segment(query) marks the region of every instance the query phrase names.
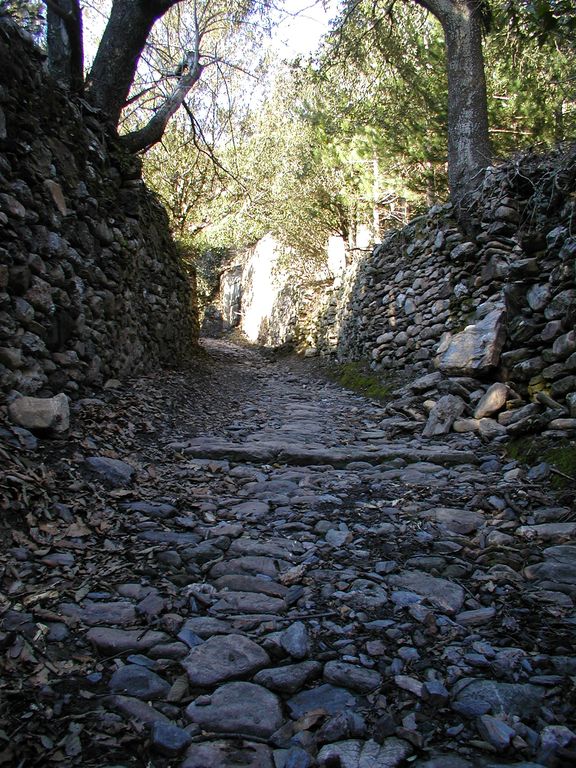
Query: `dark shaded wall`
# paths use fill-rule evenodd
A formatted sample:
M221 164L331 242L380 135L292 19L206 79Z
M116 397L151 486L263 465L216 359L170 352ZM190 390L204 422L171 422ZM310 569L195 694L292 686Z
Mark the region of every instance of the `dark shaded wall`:
M170 236L166 214L140 179L139 161L123 153L92 110L81 101L71 102L52 85L44 70L43 57L6 17L0 17L0 390L29 394L80 393L111 378L122 378L158 367L182 364L190 358L197 344L198 326L194 280L184 272Z

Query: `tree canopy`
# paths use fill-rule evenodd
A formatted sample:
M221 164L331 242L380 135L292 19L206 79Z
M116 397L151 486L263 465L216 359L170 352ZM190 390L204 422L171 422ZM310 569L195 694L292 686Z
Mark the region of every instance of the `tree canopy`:
M109 9L94 1L108 19L92 65L75 85L69 66L60 73L70 89L75 87L117 127L132 152L154 147L147 155L144 172L170 211L175 232L187 243L228 247L249 243L269 230L308 259L319 255L329 235L341 234L352 248L363 243L362 232L377 240L386 228L447 197L449 180L455 203L466 208L466 194L479 168L520 148L573 139L576 134L576 10L571 0L343 0L317 52L282 63L274 49L266 60L261 40L272 10L268 0L112 0ZM82 30L74 11L80 0L46 0L55 23L64 24L70 33ZM18 3L21 20L38 30L42 4L37 0ZM463 36L477 61L464 77L459 56L450 61L450 50L461 47ZM469 101L474 89L480 112ZM181 117L169 121L182 105ZM467 144L470 125L475 140ZM53 56L52 65L58 73L58 58Z
M143 151L160 140L171 118L183 106L197 83L211 71L246 66L246 53L254 51L255 42L268 28L271 7L267 0L109 0L95 0L91 6L106 22L89 68L85 72L83 14L80 0L26 0L22 2L7 0L6 8L40 38L45 20L47 50L49 67L60 86L79 94L100 111L107 122L115 129L120 129L123 142L130 151Z

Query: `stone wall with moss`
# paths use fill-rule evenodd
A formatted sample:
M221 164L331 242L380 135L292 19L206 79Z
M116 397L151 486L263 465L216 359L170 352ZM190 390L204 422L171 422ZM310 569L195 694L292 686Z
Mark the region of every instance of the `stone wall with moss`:
M82 100L70 101L45 75L43 57L6 17L0 17L0 390L30 394L79 393L110 378L122 378L162 365L176 365L189 358L197 339L197 315L192 279L184 272L169 232L166 214L141 181L139 162L123 153L93 111Z

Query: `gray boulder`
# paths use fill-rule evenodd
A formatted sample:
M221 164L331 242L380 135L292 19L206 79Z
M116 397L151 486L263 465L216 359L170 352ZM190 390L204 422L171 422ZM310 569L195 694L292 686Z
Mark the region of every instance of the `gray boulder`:
M426 424L422 433L424 437L429 437L443 435L448 433L456 419L461 416L465 408L465 403L459 396L448 394L440 398L433 407L430 413Z
M436 365L439 370L449 374L460 375L476 375L486 373L498 365L500 356L506 337L506 309L502 306L498 306L481 318L455 335L447 335L440 344L436 360Z

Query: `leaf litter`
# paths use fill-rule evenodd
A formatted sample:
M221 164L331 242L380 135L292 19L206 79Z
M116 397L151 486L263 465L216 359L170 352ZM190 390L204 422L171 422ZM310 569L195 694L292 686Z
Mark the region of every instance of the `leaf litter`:
M97 397L74 403L71 431L64 437L41 439L7 422L6 408L0 406L0 663L0 766L60 766L149 765L149 756L140 721L128 720L102 708L101 702L108 692L104 682L124 655L122 651L104 657L87 642L84 622L62 612L60 606L68 601L80 605L91 596L98 601L104 595L113 605L123 600L114 592L117 584L134 582L145 588L155 555L163 546L150 546L139 540L121 504L131 501L168 501L176 506L188 506L189 497L204 499L210 495L208 487L196 487L193 478L175 482L160 442L173 438L176 425L190 437L220 419L231 418L238 382L228 381L225 364L201 359L193 371L146 376L121 389L99 392ZM137 471L137 480L129 488L115 488L85 472L84 459L92 454L129 462ZM209 376L213 380L215 365L222 376L219 413L206 414L201 405L214 407L214 396L205 385ZM187 678L181 675L175 678L166 701L179 702L188 695ZM122 628L146 631L155 620L145 613L137 614L132 624ZM162 608L179 599L173 584L167 582ZM171 764L164 758L158 758L158 766ZM189 411L181 406L193 403Z

